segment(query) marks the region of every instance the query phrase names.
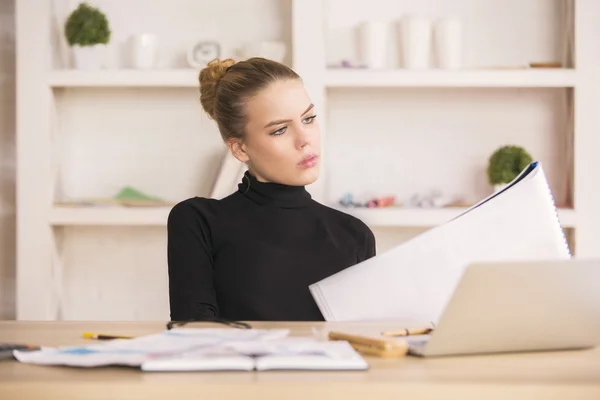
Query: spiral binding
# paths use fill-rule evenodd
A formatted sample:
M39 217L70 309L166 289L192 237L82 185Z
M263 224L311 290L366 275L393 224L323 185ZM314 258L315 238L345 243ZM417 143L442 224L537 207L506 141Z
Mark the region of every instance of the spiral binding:
M544 179L545 183L551 202L555 215L557 223L558 221L558 226L560 230L566 250L570 258L572 255L569 244L563 229L562 226L559 215L558 211L552 191L548 182L547 179Z

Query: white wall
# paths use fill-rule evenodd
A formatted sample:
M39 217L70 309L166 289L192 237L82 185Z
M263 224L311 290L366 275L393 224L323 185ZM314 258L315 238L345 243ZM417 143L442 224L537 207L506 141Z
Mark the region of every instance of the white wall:
M338 200L345 192L354 191L362 198L381 195L396 195L400 201L407 200L414 194L424 194L438 190L450 196L458 196L472 204L492 192L486 175L487 159L497 147L506 144L519 144L529 150L543 164L558 204L564 203L566 171L562 148L564 139L565 115L562 105L563 89L414 89L356 90L332 90L329 98L330 106L329 137L330 197Z
M558 147L564 139L564 114L560 89L335 89L328 92L327 178L330 203L349 190L361 195L396 194L401 200L418 191L440 189L474 202L489 192L484 173L486 159L497 146L506 143L524 144L543 163L559 204L564 196L564 155ZM77 89L56 92L59 129L55 138L61 163L57 198L113 196L126 183L174 202L190 196L207 194L215 174L221 141L214 124L203 115L195 89ZM64 266L64 319L168 319L167 286L164 229L140 227L74 227L56 229ZM465 20L465 63L470 66L522 65L527 62L555 60L560 54L560 26L557 22L557 0L452 0L389 0L353 1L349 8L347 0L329 0L328 62L353 57L351 27L364 17L396 18L407 12L439 16L454 12ZM222 39L228 51L244 41L255 39L282 39L289 43L289 2L275 0L179 1L149 0L100 0L92 2L108 12L119 53L129 33L152 30L162 36L162 66L181 67L185 48L196 39ZM423 230L375 229L380 253ZM0 147L12 142L8 132L0 143ZM394 49L390 49L390 66L395 66Z
M15 36L14 13L14 0L0 0L0 7L0 319L11 319L15 317L15 226L16 222L15 217L15 64Z
M223 149L222 141L214 122L205 115L199 103L199 93L193 89L124 89L108 88L80 89L62 89L56 96L59 126L55 141L60 159L59 189L57 199L85 197L113 197L124 185L133 185L139 189L173 202L192 196L208 194L217 171Z

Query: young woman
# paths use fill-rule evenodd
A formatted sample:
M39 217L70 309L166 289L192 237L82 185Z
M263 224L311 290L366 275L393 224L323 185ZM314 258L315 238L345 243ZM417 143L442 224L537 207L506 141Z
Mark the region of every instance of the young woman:
M199 73L201 104L209 116L216 121L221 135L233 155L249 167L235 193L221 200L197 197L182 201L173 208L168 219L168 265L171 321L222 319L254 321L265 320L324 320L308 289L309 285L375 255L375 239L370 229L358 219L318 203L312 199L305 186L314 182L319 176L320 160L320 132L315 110L299 76L285 65L261 58L253 58L236 63L232 60L214 60Z

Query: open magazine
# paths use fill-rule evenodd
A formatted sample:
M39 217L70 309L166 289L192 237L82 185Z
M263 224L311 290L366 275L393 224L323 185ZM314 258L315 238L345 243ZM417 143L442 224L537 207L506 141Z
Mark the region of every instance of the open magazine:
M309 288L326 321L389 320L437 322L461 277L466 266L474 262L501 261L553 260L570 258L570 250L560 223L552 194L540 163L533 162L502 190L486 198L452 220L434 228L392 249L313 284Z

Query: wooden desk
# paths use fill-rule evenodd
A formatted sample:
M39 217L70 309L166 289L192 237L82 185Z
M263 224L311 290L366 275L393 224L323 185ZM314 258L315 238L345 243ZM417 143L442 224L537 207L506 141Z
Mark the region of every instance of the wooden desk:
M580 351L422 359L411 357L393 360L367 358L371 367L369 371L353 372L254 372L144 373L132 368L118 368L82 369L22 364L15 361L0 362L0 399L21 399L43 398L67 400L79 398L94 399L181 399L189 397L208 399L345 399L462 399L600 399L600 349ZM45 345L69 345L83 343L81 336L83 331L130 335L151 334L164 329L164 323L74 322L0 322L0 341L28 342ZM312 327L343 330L368 327L377 331L398 325L362 324L278 323L274 324L252 324L261 328L290 328L293 335L313 335Z

